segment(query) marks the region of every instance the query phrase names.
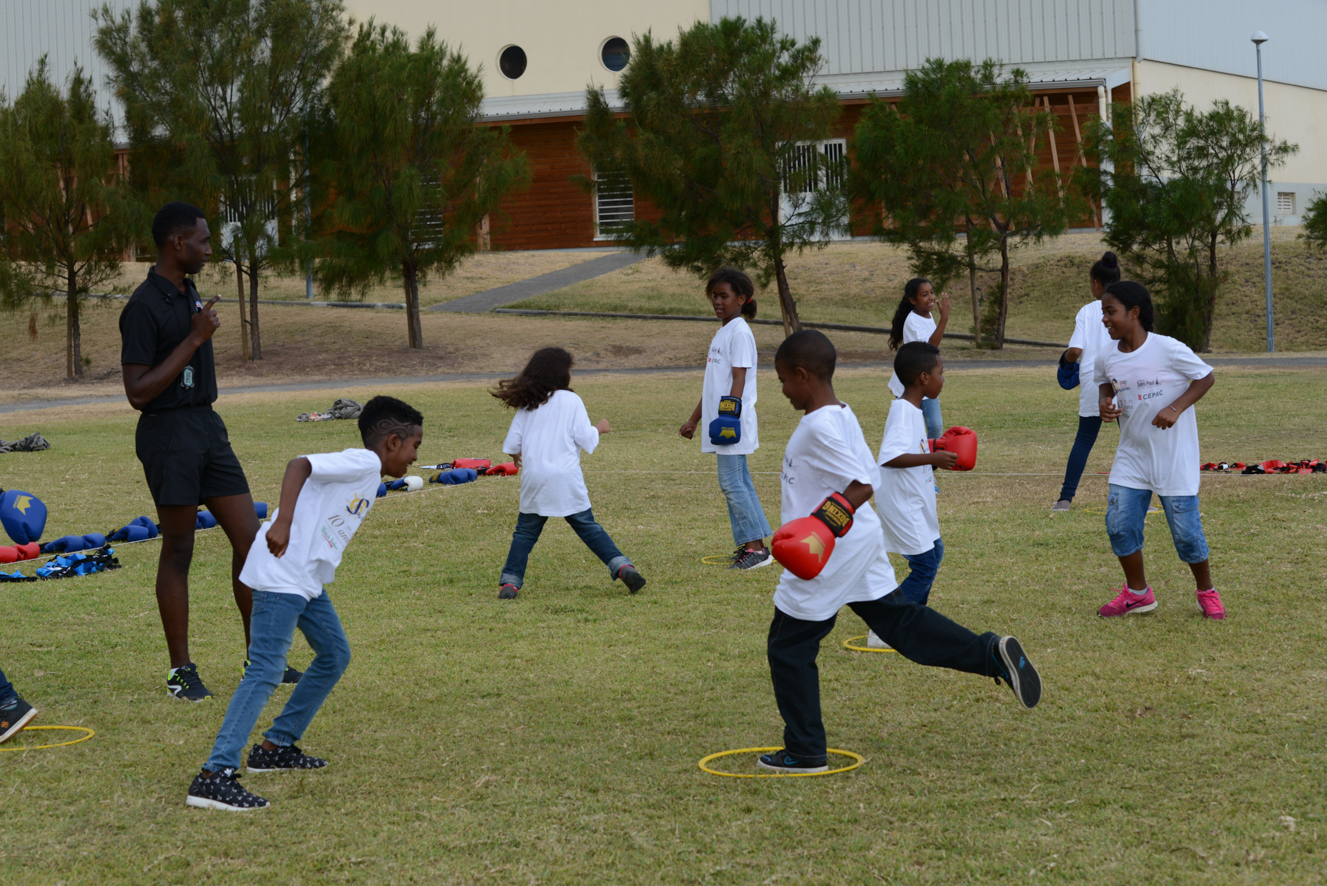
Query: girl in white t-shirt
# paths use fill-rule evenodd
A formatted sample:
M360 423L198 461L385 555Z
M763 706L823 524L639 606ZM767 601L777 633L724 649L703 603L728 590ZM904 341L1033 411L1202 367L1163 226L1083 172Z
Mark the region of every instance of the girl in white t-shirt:
M1078 428L1068 462L1060 496L1050 510L1058 512L1069 511L1081 477L1102 424L1098 401L1098 392L1090 377L1094 369L1097 355L1111 343L1102 321L1100 300L1106 287L1118 281L1121 274L1117 256L1108 250L1089 270L1089 283L1093 300L1079 310L1068 348L1061 357L1061 365L1077 364L1080 370Z
M913 341L924 341L939 347L946 329L950 311L950 300L946 293L938 297L939 323L931 316L937 307L937 299L930 281L923 278L913 278L906 283L903 297L894 316L888 341L891 350L897 350L900 345ZM937 400L927 398L922 401L922 410L928 435L932 438L940 437L943 431L941 411ZM896 374L889 380L889 388L896 398L903 396L904 386Z
M621 579L633 594L647 583L594 518L579 461L581 450L592 454L602 434L611 431L607 419L591 425L583 401L569 388L573 356L563 348L549 347L536 351L518 377L501 381L491 394L517 411L503 445L503 452L513 456L521 475L519 512L510 550L500 578L499 599L515 599L522 585L529 555L549 517L563 517L586 545L607 565L611 580Z
M772 533L747 466L747 456L758 449L757 395L756 384L757 348L747 318L757 315L753 283L745 273L728 267L716 271L706 283L706 293L721 324L709 347L701 401L679 431L681 437L692 439L698 425L703 425L702 452L716 454L720 487L726 498L734 541L737 546L730 567L743 570L762 567L774 562L764 540Z
M1180 341L1153 332L1153 306L1147 289L1137 282L1121 281L1106 287L1101 301L1103 322L1113 342L1098 355L1092 377L1098 388L1101 420L1120 422L1121 436L1109 480L1106 524L1113 551L1123 567L1126 581L1115 598L1098 610L1103 618L1156 610L1156 598L1146 579L1143 560L1144 520L1153 493L1161 500L1177 553L1190 567L1196 583L1197 603L1204 617L1221 620L1226 613L1210 576L1209 553L1199 511L1200 456L1194 405L1214 385L1213 369Z

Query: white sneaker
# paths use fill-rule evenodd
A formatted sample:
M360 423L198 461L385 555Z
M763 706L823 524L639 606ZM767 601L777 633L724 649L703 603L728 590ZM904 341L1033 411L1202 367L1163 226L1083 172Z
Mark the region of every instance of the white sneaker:
M874 649L890 649L891 647L877 635L872 630L868 630L867 641L867 647Z

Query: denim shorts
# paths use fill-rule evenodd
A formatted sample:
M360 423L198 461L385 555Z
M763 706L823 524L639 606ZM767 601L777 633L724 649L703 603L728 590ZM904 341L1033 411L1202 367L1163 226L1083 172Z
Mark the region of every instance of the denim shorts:
M1106 518L1106 526L1114 554L1118 557L1128 556L1143 548L1145 516L1153 493L1149 490L1142 490L1110 484ZM1177 553L1182 561L1192 564L1208 560L1209 550L1202 527L1197 495L1185 496L1158 496L1163 507Z

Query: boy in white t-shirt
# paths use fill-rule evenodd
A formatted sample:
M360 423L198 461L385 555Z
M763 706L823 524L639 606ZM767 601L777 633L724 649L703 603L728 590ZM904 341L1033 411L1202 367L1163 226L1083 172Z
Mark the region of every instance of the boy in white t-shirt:
M241 751L286 667L286 655L297 627L317 654L263 740L249 751L248 772L320 769L327 761L304 754L296 744L349 663L350 650L338 616L324 586L332 582L345 549L373 505L382 475L401 477L416 458L422 438L422 417L418 411L394 397L373 397L359 414L358 425L364 447L296 458L288 464L282 484L280 506L259 529L239 579L254 590L248 666L231 702L211 753L189 790L186 805L242 812L268 806L268 801L245 790L238 782Z
M830 498L848 513L847 526L833 531L837 538L827 557L822 539L797 540L822 561L818 575L805 580L785 570L774 595L775 611L768 635L767 652L777 704L785 723L784 748L760 757L759 767L792 774L827 770L827 742L821 714L816 661L821 640L833 629L839 609L846 604L877 634L911 661L1005 680L1024 707L1035 707L1041 696L1041 680L1016 639L989 633L978 635L925 606L910 602L899 592L886 552L880 520L868 502L880 482L880 471L851 409L837 400L831 383L837 353L827 337L815 330L801 330L785 340L776 354L776 369L784 394L796 409L806 412L787 444L781 478L783 523L821 514Z
M892 402L876 462L881 466L881 485L876 491L887 550L904 556L911 570L898 589L908 601L925 605L945 551L940 535L933 471L934 467L951 468L958 458L953 451L932 452L921 406L924 397L937 401L944 383L942 359L937 346L917 340L900 346L894 361L894 377L903 381L904 395ZM873 631L868 633L868 647L883 648L885 643Z

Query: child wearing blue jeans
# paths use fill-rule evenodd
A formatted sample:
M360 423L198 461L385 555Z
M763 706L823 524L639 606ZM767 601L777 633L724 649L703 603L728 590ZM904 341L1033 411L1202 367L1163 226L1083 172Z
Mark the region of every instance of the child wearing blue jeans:
M1145 516L1153 494L1160 498L1178 556L1189 565L1196 583L1196 601L1204 618L1224 620L1225 608L1211 581L1209 553L1199 511L1200 460L1196 418L1192 406L1214 386L1214 370L1179 340L1153 333L1153 306L1147 288L1133 281L1120 281L1107 286L1101 300L1103 322L1112 342L1098 354L1094 369L1102 421L1120 421L1121 439L1110 473L1106 525L1112 548L1123 568L1126 580L1115 598L1097 610L1103 618L1150 612L1159 605L1145 575L1143 552Z
M281 491L280 507L259 529L239 579L254 590L248 667L230 703L210 756L188 790L188 806L241 812L270 805L267 800L244 789L238 782L241 751L286 668L286 656L297 627L317 654L261 743L250 749L247 766L249 773L325 768L327 761L306 755L296 745L350 661L350 650L338 616L324 586L332 582L345 549L373 506L382 475L401 477L415 460L422 437L422 417L417 410L394 398L378 396L367 402L357 422L364 446L335 453L301 456L288 463Z

